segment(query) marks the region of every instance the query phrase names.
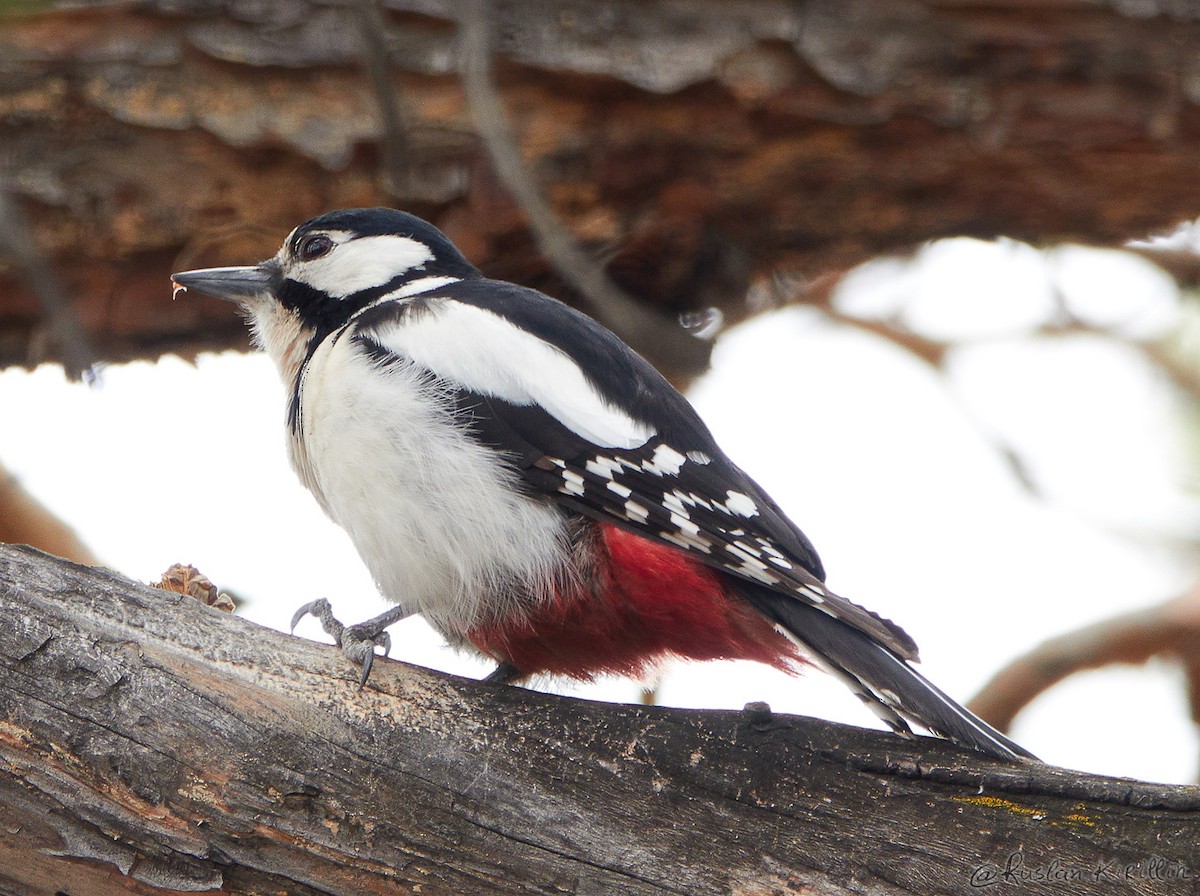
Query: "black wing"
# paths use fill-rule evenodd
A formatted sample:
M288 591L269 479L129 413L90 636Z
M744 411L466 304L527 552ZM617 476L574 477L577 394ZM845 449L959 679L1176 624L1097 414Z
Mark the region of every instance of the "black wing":
M655 438L638 449L611 449L583 443L539 408L514 406L496 399L460 391L457 398L477 437L486 444L514 455L523 480L535 491L594 519L613 523L648 538L688 551L706 564L773 591L785 593L854 626L907 659L916 659L916 645L901 628L828 590L822 583L820 564L811 545L758 485L710 444L684 452ZM663 471L665 445L667 462L681 454L685 460L675 473Z
M396 326L406 314L438 314L438 303L478 307L512 325L556 347L590 375L595 390L624 414L653 428L653 437L636 447L609 447L587 440L535 399L522 404L488 393L487 384L463 384L427 358L426 363L454 396L465 423L480 442L509 455L528 488L589 517L617 524L642 536L685 550L706 564L819 609L869 635L904 658L916 659L916 644L898 626L825 589L821 563L811 543L749 476L726 457L692 406L643 359L593 320L538 292L495 281L477 280L460 282L422 295L420 303L379 306L359 319L354 340L380 363L405 360L395 352L396 337L387 338L388 326ZM527 392L534 392L539 384L530 382Z

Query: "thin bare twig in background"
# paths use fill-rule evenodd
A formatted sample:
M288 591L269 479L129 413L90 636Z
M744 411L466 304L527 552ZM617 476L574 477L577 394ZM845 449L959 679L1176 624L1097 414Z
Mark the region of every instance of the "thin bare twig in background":
M1046 641L1000 670L968 704L971 709L1001 730L1007 730L1015 716L1039 695L1056 683L1075 673L1114 664L1138 665L1156 656L1179 658L1188 674L1193 721L1200 723L1200 584L1190 592L1157 606L1138 610L1092 624Z
M810 281L787 274L777 274L769 285L773 301L780 306L806 306L818 310L829 320L883 338L938 371L944 372L947 359L953 349L963 347L966 343L924 336L905 325L898 315L879 318L862 317L851 314L838 307L836 296L844 275L839 273L822 276ZM1017 483L1031 495L1041 496L1041 488L1021 453L990 427L984 424L969 406L951 392L964 416L971 421L1009 469ZM1029 335L1056 336L1102 332L1071 317L1064 322L1033 328ZM1148 344L1135 343L1154 361L1156 357L1154 348Z
M72 310L65 290L49 263L45 260L33 239L30 224L22 208L4 184L0 183L0 251L9 254L17 264L27 286L40 303L49 337L57 344L64 368L71 379L92 382L97 378L94 366L97 356L83 327Z
M376 0L355 0L352 6L360 27L364 50L363 64L378 105L382 128L382 140L388 192L395 196L402 196L408 183L410 172L409 140L405 122L409 117L402 98L396 90L391 77L389 54L386 37L387 26Z
M1186 676L1193 721L1200 725L1200 583L1190 592L1158 606L1135 611L1095 623L1043 643L997 672L967 707L1002 731L1007 731L1016 715L1044 691L1075 673L1116 664L1139 665L1156 656L1179 661ZM832 276L809 283L776 278L774 296L779 305L806 305L821 311L828 319L882 337L938 370L943 368L948 352L962 343L926 337L907 328L900 320L859 318L837 308L836 292L841 276ZM1133 346L1193 400L1200 400L1200 379L1191 366L1177 359L1162 342L1125 339L1124 343ZM1113 335L1110 331L1080 321L1060 305L1056 322L1031 328L1029 336ZM1018 480L1030 493L1037 494L1039 489L1026 470L1020 455L989 434L988 438L1007 461Z
M644 354L652 354L658 364L682 371L702 372L708 366L712 344L691 335L677 321L652 311L621 291L604 272L600 265L580 249L539 191L525 165L492 76L490 14L492 6L489 0L464 0L460 4L460 75L474 121L491 157L497 175L525 213L540 250L560 274L585 297L595 317Z
M843 274L831 274L809 281L778 273L770 285L773 300L778 306L799 305L811 307L823 313L828 319L886 339L937 370L942 370L951 350L969 345L965 342L927 337L910 329L898 317L874 318L855 316L837 307L836 294ZM1120 337L1102 327L1093 326L1075 317L1060 303L1055 322L1029 328L1027 336L1064 337L1076 335L1099 335L1116 339L1138 351L1192 400L1200 402L1200 378L1194 366L1176 355L1165 341L1141 340ZM997 444L998 449L1027 490L1034 494L1039 491L1020 457L1013 449ZM1194 281L1180 278L1190 269L1184 267L1181 259L1175 257L1173 265L1163 268L1184 286ZM1157 263L1163 255L1138 253Z
M775 302L780 305L802 305L818 309L829 319L884 338L935 368L941 368L953 344L923 336L909 329L896 319L873 319L851 315L838 308L835 299L842 278L842 274L829 274L810 281L779 273L770 284Z

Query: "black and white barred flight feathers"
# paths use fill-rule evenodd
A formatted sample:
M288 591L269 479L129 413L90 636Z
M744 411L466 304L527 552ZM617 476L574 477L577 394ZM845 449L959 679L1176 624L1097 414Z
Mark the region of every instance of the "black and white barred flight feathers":
M808 539L752 479L727 458L690 404L647 362L594 320L535 290L483 277L435 227L410 215L385 208L338 211L312 220L293 231L277 257L254 268L221 269L235 285L215 285L210 271L176 276L176 282L231 299L267 289L303 326L303 340L291 363L279 362L293 382L289 421L294 434L306 429L312 358L341 341L371 360L377 372L418 369L470 438L507 458L525 495L682 551L728 577L729 587L801 646L820 665L844 681L895 730L908 733L907 720L963 744L1006 759L1031 755L962 708L912 669L918 648L901 628L826 589L821 561ZM256 322L263 344L275 337Z

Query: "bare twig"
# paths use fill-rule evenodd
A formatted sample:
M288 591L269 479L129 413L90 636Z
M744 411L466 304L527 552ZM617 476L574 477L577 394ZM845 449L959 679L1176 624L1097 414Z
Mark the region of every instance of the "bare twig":
M1163 372L1179 390L1185 393L1193 400L1200 401L1200 371L1197 371L1194 364L1188 362L1173 352L1163 343L1130 343L1142 351L1146 358Z
M847 313L837 306L835 297L842 274L829 274L810 281L793 280L786 275L778 275L771 285L774 300L780 305L805 305L819 310L830 320L885 339L935 369L942 369L949 353L964 343L927 337L908 328L897 317L879 318L866 318ZM1040 495L1040 487L1021 454L981 421L970 408L958 399L960 410L980 431L1009 469L1017 483L1032 495ZM1037 328L1036 335L1059 336L1097 331L1070 317L1064 322ZM1166 355L1150 344L1138 344L1149 358L1166 366Z
M1156 656L1180 657L1186 668L1200 673L1200 588L1200 584L1186 594L1158 606L1139 610L1099 622L1049 640L999 671L969 704L969 708L1001 730L1007 730L1015 716L1041 693L1072 674L1113 664L1141 664ZM1195 695L1200 692L1200 680L1192 679L1191 684L1193 699L1193 719L1200 725L1200 707L1195 702Z
M777 300L782 304L802 304L818 309L832 320L881 337L904 349L919 359L936 368L941 367L954 344L922 336L905 327L897 321L886 319L871 319L848 314L837 307L834 298L842 278L841 274L829 274L810 281L790 282L785 278L775 281Z
M355 0L352 6L360 27L364 50L363 64L378 105L383 133L383 145L388 193L399 196L404 190L409 178L409 142L405 121L412 116L407 115L402 98L395 89L390 72L389 56L386 38L387 26L376 0Z
M22 208L4 184L0 183L0 251L8 253L18 265L26 284L41 305L47 329L53 341L57 343L64 368L71 379L92 382L96 376L94 365L97 356L84 329L72 310L65 290L50 264L45 260L33 239L30 224Z
M526 167L491 74L490 0L462 0L460 24L460 74L472 115L499 177L525 213L541 251L562 276L586 298L594 315L633 347L674 370L698 372L707 368L712 347L709 342L694 337L675 321L651 311L615 286L599 264L580 249L539 191Z
M1200 254L1186 249L1162 248L1136 244L1123 246L1123 250L1147 259L1166 272L1181 286L1188 289L1193 289L1200 285Z

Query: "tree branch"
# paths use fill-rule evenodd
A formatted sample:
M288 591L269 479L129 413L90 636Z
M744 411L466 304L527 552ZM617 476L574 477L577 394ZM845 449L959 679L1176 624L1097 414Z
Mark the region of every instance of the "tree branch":
M1050 866L1075 874L1072 894L1178 894L1180 879L1193 884L1200 790L1094 777L1035 764L999 764L933 739L914 740L798 717L774 716L762 705L738 714L601 704L469 681L383 660L365 691L337 649L270 631L187 598L16 547L0 547L0 891L13 893L144 894L184 890L247 894L390 893L459 894L704 894L809 892L823 894L967 894L985 882ZM1061 882L1020 878L1023 894L1063 893ZM1113 878L1091 874L1100 861Z
M529 171L553 171L555 208L574 208L575 235L606 246L672 227L669 195L687 193L686 218L736 252L753 274L795 269L813 277L946 235L1007 235L1045 245L1068 241L1110 246L1172 228L1200 208L1200 132L1189 72L1196 12L1182 4L1083 3L1065 0L1032 3L806 2L717 3L710 0L598 0L562 8L543 3L494 3L495 60L503 60L502 108L522 108L522 160ZM51 5L4 21L5 66L0 73L0 173L27 216L99 359L108 362L245 346L245 328L225 309L171 301L163 279L201 235L234 225L193 267L256 260L276 251L279 237L309 215L330 208L396 202L453 229L455 239L492 273L539 288L558 289L524 218L494 198L492 179L478 176L482 150L452 74L457 3L389 0L382 16L388 35L364 48L356 29L383 8L377 2L201 3L99 1ZM716 304L731 322L748 313L742 290L720 289L683 307L661 302L664 270L699 271L693 298L710 286L711 244L704 239L644 240L638 265L613 276L627 295L675 312ZM73 359L46 343L43 307L17 272L0 264L0 366ZM388 196L377 169L402 141L410 175L399 196ZM396 102L400 123L383 129L392 145L369 151ZM1182 255L1176 270L1200 274Z
M1115 664L1140 665L1157 656L1178 657L1188 674L1192 691L1193 720L1200 724L1200 622L1200 584L1187 593L1155 607L1140 609L1098 622L1046 641L1000 670L969 704L973 711L1003 731L1008 730L1015 716L1039 695L1060 681L1076 673Z
M678 321L658 314L621 291L606 274L600 264L581 250L542 195L526 167L492 75L491 27L493 19L490 0L460 0L460 74L471 114L497 174L525 214L540 250L557 271L584 296L590 312L640 353L654 357L660 366L694 375L707 370L712 343L691 336Z
M7 185L0 182L0 252L11 257L20 271L24 281L40 305L45 332L53 347L53 353L59 357L69 378L93 382L97 375L94 367L97 357L86 332L73 310L66 292L53 265L42 254L33 237L33 231L21 205L11 194Z
M97 564L99 560L79 537L73 528L60 519L25 489L18 477L0 464L0 542L20 542L34 545L47 552L85 564Z
M380 116L381 136L387 191L393 196L400 197L406 195L410 179L409 142L405 121L412 118L395 87L392 77L387 40L387 24L376 0L354 0L352 5L358 22L363 48L363 67L374 95Z

